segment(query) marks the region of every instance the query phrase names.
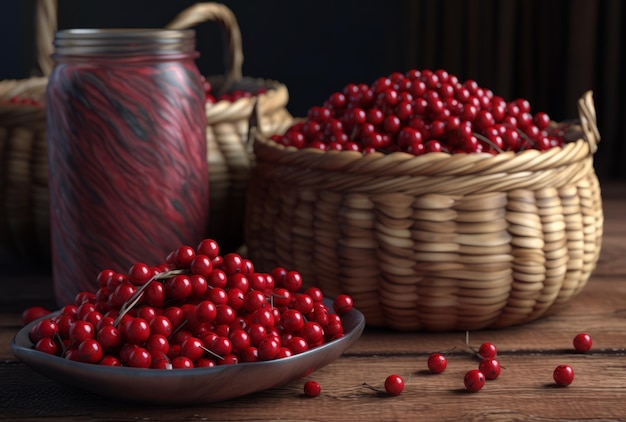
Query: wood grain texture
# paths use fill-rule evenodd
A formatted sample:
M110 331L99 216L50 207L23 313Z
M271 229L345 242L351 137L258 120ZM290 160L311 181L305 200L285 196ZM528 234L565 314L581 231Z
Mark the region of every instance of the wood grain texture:
M131 420L159 421L168 420L211 420L394 421L408 420L521 421L617 421L626 419L626 282L626 263L623 258L626 253L626 221L622 218L626 205L626 185L606 185L603 190L606 223L602 253L596 270L582 293L557 312L529 324L507 328L470 332L469 339L473 347L486 340L497 344L503 369L499 378L489 382L479 393L466 393L462 381L465 372L477 366L478 361L466 345L464 332L427 333L401 333L379 329L367 329L362 338L338 360L306 378L319 381L323 393L317 398L303 397L302 389L305 379L292 382L279 388L216 404L186 407L149 407L111 401L92 394L67 388L39 375L14 359L10 349L10 340L20 327L20 309L29 301L46 302L51 291L47 274L14 273L10 278L1 280L2 288L10 288L11 298L3 297L0 312L0 419L62 421ZM394 372L404 377L407 387L399 397L388 397L362 384L381 389L386 376ZM432 351L449 351L449 363L445 373L434 375L426 371L426 357ZM560 363L569 363L575 370L575 380L568 388L554 387L552 370ZM592 353L574 354L571 342L575 334L583 331L590 333L594 341Z

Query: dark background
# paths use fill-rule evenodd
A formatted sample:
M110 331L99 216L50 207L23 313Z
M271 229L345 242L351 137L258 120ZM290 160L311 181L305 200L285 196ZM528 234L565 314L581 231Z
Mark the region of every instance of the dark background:
M593 89L602 141L596 159L596 170L601 179L626 179L624 136L626 129L626 85L622 77L626 70L626 31L622 28L626 7L621 0L323 0L310 1L280 0L223 1L237 16L242 34L244 58L243 75L277 80L286 84L290 93L289 110L296 116L302 116L310 106L320 104L330 94L350 82L370 83L379 76L415 68L445 69L462 79L473 79L508 100L523 96L531 102L534 111L547 111L555 121L577 117L576 100L587 90ZM58 0L58 28L97 27L162 27L195 0ZM3 0L0 7L0 79L26 78L38 72L35 57L34 0ZM224 74L222 33L216 24L209 22L196 27L200 55L198 66L204 75Z

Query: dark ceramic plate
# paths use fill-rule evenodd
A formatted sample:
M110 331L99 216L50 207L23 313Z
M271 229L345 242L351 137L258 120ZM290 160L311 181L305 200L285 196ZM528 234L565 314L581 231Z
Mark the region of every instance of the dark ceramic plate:
M303 377L312 372L329 364L338 358L359 339L364 329L365 319L362 313L354 309L342 317L345 336L304 353L286 358L271 361L244 363L204 368L164 370L121 367L110 367L73 361L34 350L28 335L30 329L35 322L27 325L17 333L11 344L13 352L18 359L40 373L58 382L114 399L142 403L183 405L216 402L246 395L279 386ZM326 304L332 310L332 302L326 299Z

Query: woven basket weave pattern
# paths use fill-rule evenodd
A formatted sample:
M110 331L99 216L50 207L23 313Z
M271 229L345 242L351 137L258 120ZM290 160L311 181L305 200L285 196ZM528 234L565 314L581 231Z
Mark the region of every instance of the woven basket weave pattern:
M251 260L262 269L280 265L300 271L305 282L319 286L329 296L345 293L352 295L358 308L366 315L368 324L403 330L470 330L526 323L558 308L581 291L595 267L601 247L603 217L599 184L593 168L592 153L596 144L582 138L563 147L543 152L530 150L517 154L432 154L416 157L403 153L362 155L349 152L327 152L286 148L260 137L255 144L257 163L250 184L246 225L246 240Z
M22 256L36 258L47 257L50 251L48 230L49 224L48 164L47 159L46 116L44 107L38 106L14 104L9 102L14 97L26 98L42 101L48 79L44 77L35 77L24 81L12 80L0 81L0 211L0 244Z

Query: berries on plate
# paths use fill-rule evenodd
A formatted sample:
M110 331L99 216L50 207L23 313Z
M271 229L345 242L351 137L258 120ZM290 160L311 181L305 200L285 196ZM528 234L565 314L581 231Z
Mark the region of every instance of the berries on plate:
M184 245L171 252L160 265L151 267L143 263L135 263L125 274L104 268L95 279L96 292L81 292L55 316L45 317L32 326L29 334L35 348L39 351L91 364L161 369L180 369L280 359L302 353L344 336L342 317L353 308L352 298L344 294L337 296L330 307L325 304L322 290L311 288L301 291L303 280L298 272L277 268L268 273L256 271L252 262L235 253L219 256L219 245L211 239L205 239L195 248ZM33 308L25 311L25 320L37 319L43 311Z

